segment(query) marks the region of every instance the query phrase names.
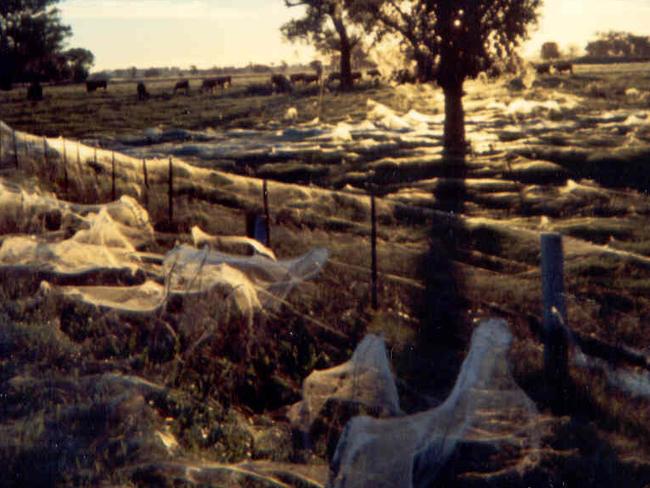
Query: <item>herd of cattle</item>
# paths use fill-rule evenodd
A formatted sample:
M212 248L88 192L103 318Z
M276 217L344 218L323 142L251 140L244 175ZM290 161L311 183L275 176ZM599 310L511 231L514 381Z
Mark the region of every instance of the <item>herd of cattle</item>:
M540 75L545 74L549 74L553 71L557 73L569 72L569 73L573 74L573 64L569 61L557 61L559 62L551 63L548 62L535 65L536 72Z
M292 74L288 77L281 74L277 74L271 75L268 84L273 88L273 92L280 93L291 92L295 86L301 84L306 86L313 83L318 84L325 80L325 85L331 88L333 83L341 81L341 75L337 72L330 73L324 80L321 75L312 73L301 72ZM232 76L221 76L213 78L203 79L200 88L200 93L213 93L218 88L222 90L232 87ZM101 88L106 91L108 87L108 80L88 80L86 83L86 91L90 93L94 92ZM176 82L173 89L173 94L182 93L188 95L191 87L189 79L183 79ZM137 94L138 100L145 100L149 98L149 93L144 82L140 81L137 85ZM372 80L377 80L382 76L378 69L372 69L365 72L365 78ZM357 82L363 79L364 75L359 71L352 71L352 81Z
M292 74L288 77L282 74L272 74L268 83L271 93L291 93L295 87L299 85L322 84L331 90L333 84L342 82L340 72L331 72L327 77L323 78L321 74L301 72ZM220 76L212 78L203 79L200 88L200 93L213 93L219 87L222 91L233 86L232 76ZM569 61L559 61L553 63L547 62L534 65L536 71L539 75L568 72L573 74L573 64ZM365 79L377 82L382 76L379 70L371 69L363 73L359 71L352 71L352 81L356 82ZM86 80L86 93L92 93L100 89L108 91L108 80L102 79ZM39 82L34 82L29 86L27 94L28 100L37 101L43 99L43 89ZM393 75L392 80L398 83L412 83L416 81L414 74L407 70L401 70ZM189 95L191 86L189 79L181 79L174 84L173 95L179 92ZM150 95L144 82L140 81L137 85L137 98L141 101L148 99Z

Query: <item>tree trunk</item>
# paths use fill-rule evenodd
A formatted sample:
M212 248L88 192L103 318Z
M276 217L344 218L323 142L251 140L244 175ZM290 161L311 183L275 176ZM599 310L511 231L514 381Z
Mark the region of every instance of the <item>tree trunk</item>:
M456 86L443 88L445 99L445 115L444 138L444 148L446 154L463 156L467 150L467 146L465 138L464 112L462 100L463 94L463 85L461 83Z
M340 89L346 91L351 89L353 84L352 76L351 63L352 44L351 43L343 20L339 13L335 11L331 15L333 23L339 37L340 45Z
M348 41L344 42L341 38L340 66L340 72L341 76L340 81L340 89L346 91L351 89L353 85L351 63L351 48Z

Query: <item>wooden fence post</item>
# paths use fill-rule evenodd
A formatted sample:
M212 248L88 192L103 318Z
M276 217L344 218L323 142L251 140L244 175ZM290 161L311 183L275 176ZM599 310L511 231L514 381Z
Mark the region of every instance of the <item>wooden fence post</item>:
M19 166L19 159L17 143L17 137L16 132L17 131L13 130L13 143L14 157L15 167L18 168Z
M263 181L263 201L265 216L266 244L270 249L271 244L270 223L270 214L268 196L268 186L267 181L265 178Z
M115 159L115 155L113 151L112 153L112 158L111 163L112 161L111 190L111 197L112 201L116 201L116 178Z
M64 192L66 195L68 194L69 180L67 165L67 159L66 142L64 138L63 141L63 161L64 169Z
M552 403L556 408L564 410L566 406L568 389L568 342L567 329L568 325L564 291L562 236L557 233L542 233L541 238L541 269L544 311L543 315L544 327L544 361L545 377Z
M371 191L371 268L372 306L373 310L377 310L379 308L378 297L378 272L377 265L378 267L377 258L377 230L376 207L375 194Z
M145 208L147 208L148 210L149 202L149 187L148 176L146 160L144 157L142 160L143 175L144 183L144 198Z
M168 218L170 225L173 221L173 166L172 159L170 156L169 161L169 165L168 188Z

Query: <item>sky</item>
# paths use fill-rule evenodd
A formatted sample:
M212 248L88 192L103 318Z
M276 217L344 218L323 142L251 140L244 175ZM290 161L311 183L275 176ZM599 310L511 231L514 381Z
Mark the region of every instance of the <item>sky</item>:
M130 67L177 66L184 68L195 65L201 68L232 65L239 66L253 62L278 64L284 60L290 63L301 62L305 63L313 59L313 50L302 44L291 44L282 39L278 28L293 16L299 16L299 9L286 7L283 0L63 0L59 5L64 23L72 27L73 35L69 42L70 47L85 47L95 54L95 70L122 68ZM535 55L544 41L556 41L562 46L576 45L582 49L597 31L624 30L643 35L650 35L650 0L545 0L538 27L524 47L524 54Z

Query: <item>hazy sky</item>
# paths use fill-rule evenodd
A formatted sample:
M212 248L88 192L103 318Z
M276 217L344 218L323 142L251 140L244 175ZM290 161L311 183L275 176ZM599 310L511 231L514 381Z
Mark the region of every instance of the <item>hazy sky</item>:
M218 65L243 65L251 62L310 61L312 51L302 45L287 44L280 36L279 27L299 11L285 7L283 0L63 0L60 5L64 22L72 26L73 36L69 45L86 47L96 55L95 70L125 67L172 66L188 67L191 63L203 68ZM615 29L650 35L650 0L545 0L539 28L525 48L528 53L537 52L541 43L547 40L556 40L562 45L577 44L581 49L596 31Z

